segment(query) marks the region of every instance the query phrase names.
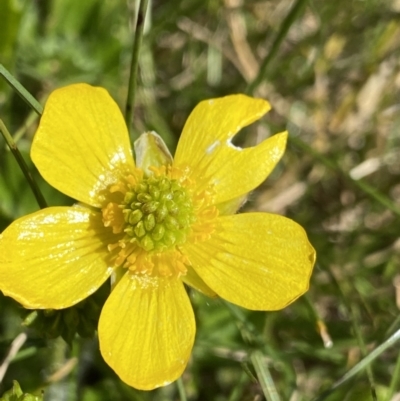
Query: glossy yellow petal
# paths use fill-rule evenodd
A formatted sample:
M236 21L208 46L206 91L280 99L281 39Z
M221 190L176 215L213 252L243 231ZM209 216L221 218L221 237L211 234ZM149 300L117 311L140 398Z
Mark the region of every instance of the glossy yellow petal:
M189 267L187 271L186 275L182 276L181 278L184 283L190 286L196 290L208 296L213 298L217 296L217 294L210 288L205 283L198 275L195 270L191 267Z
M189 116L184 128L176 151L174 164L179 167L187 165L191 167L193 177L200 192L210 185L215 185L216 195L216 203L222 203L247 193L264 181L280 159L285 149L287 133L282 133L272 137L252 148L242 149L234 146L231 141L235 134L243 127L257 120L270 109L269 103L262 99L256 99L241 95L233 95L222 98L207 100L198 104Z
M263 213L248 213L239 215L220 217L220 230L207 242L185 245L185 249L192 265L203 280L211 288L221 297L231 302L252 310L277 310L285 307L307 291L312 270L315 260L315 252L308 240L306 234L301 226L291 220L281 216Z
M0 237L0 253L3 259L0 265L0 290L5 294L15 299L27 308L38 308L59 309L68 307L84 299L97 290L112 272L109 261L111 255L106 246L110 241L110 229L105 229L102 222L100 213L93 212L86 207L54 207L45 209L18 219L5 230Z
M103 308L99 323L99 335L100 349L103 357L124 382L138 389L149 390L166 385L180 377L187 364L193 344L195 332L195 322L192 308L181 280L134 275L128 272L121 280L112 292Z
M106 90L84 84L75 84L54 91L50 95L46 103L39 127L32 142L31 156L36 166L47 182L60 191L80 201L97 207L101 206L103 201L101 193L107 186L118 180L122 173L134 166L127 129L122 115L118 107Z

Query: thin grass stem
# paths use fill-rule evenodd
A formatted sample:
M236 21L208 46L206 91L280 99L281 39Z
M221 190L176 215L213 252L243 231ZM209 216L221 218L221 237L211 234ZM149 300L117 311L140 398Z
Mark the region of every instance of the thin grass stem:
M355 305L351 304L350 307L350 311L352 318L352 323L353 329L356 335L357 341L361 350L362 356L366 358L367 352L366 346L359 325L360 318L358 309ZM370 385L371 393L373 401L377 401L377 397L375 387L375 381L371 365L366 365L366 371L368 379Z
M366 346L359 327L358 323L360 319L359 315L359 311L347 300L343 287L336 277L332 270L328 267L327 271L332 281L337 288L339 297L343 303L347 314L351 317L352 326L357 339L358 344L361 350L363 357L366 357L367 353ZM370 384L372 399L375 401L377 400L374 377L371 367L366 365L367 375Z
M243 341L253 348L257 348L261 350L276 363L279 363L279 366L283 373L285 383L287 383L286 388L289 388L290 384L295 382L295 374L291 368L291 364L286 362L284 356L266 342L264 336L262 336L251 322L249 322L242 310L238 307L226 301L222 300L220 301L225 305L237 322Z
M180 400L181 401L187 401L186 392L184 387L183 382L181 377L179 377L176 382L179 394Z
M21 125L19 129L15 132L13 136L15 143L18 143L26 134L29 128L37 121L38 117L38 116L35 111L31 111L25 120Z
M220 301L224 304L240 325L239 326L243 338L248 344L253 345L262 345L262 340L252 324L248 322L242 310L238 308L232 304L223 300Z
M398 327L400 324L400 314L399 314L387 330L385 334L387 336L391 335Z
M6 142L14 156L28 183L31 188L33 193L40 208L44 208L48 206L40 190L29 169L18 148L11 135L2 120L0 118L0 130Z
M239 401L243 399L243 396L244 388L248 382L249 381L247 373L243 371L237 383L232 390L231 394L230 395L228 401Z
M42 115L43 111L43 106L31 95L7 69L0 63L0 73L12 88L14 88L20 96L37 114Z
M389 390L386 397L386 401L391 401L394 395L400 386L400 355L399 353L397 360L394 372L393 371L392 379L390 385Z
M267 400L268 401L280 401L280 398L273 380L267 365L266 366L265 359L261 351L256 350L251 353L250 358L255 370L260 384L263 392Z
M130 73L128 88L128 94L126 103L125 118L128 128L129 132L132 133L133 118L134 112L134 106L136 91L138 71L139 57L143 36L144 31L144 27L149 0L143 0L139 2L139 6L137 19L134 40L132 48L132 55Z
M272 61L286 36L289 30L293 23L297 20L299 16L303 11L305 7L309 0L297 0L297 1L292 8L282 23L275 39L267 56L263 61L260 67L258 74L254 80L249 84L246 92L251 95L261 83L265 79L268 67L271 61Z

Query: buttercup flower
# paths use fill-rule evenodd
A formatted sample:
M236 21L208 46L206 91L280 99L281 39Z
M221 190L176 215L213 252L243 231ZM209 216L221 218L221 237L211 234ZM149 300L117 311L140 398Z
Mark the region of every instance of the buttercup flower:
M168 384L181 375L189 359L195 336L195 320L184 283L210 296L218 296L243 307L254 310L276 310L284 307L306 292L315 258L315 253L303 229L289 218L265 213L248 213L233 215L249 192L265 180L284 153L287 133L278 134L251 148L241 149L232 144L231 139L241 128L260 118L270 107L266 101L238 95L203 101L191 113L185 125L173 160L160 137L152 133L144 134L135 145L136 161L132 156L128 133L119 108L104 89L78 84L54 91L49 98L32 144L31 157L44 179L55 188L80 202L72 207L50 207L16 220L0 236L0 289L27 308L61 309L72 306L92 294L111 276L113 289L102 310L98 328L100 350L105 360L125 382L134 387L147 390Z

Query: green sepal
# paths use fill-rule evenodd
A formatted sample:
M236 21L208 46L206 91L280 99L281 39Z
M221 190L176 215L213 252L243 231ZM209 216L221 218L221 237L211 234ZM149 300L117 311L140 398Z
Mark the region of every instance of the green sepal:
M152 174L149 168L150 166L159 167L172 164L173 159L171 154L163 140L158 134L153 131L144 133L134 142L135 158L136 166L142 169L148 175Z
M248 193L239 197L217 204L216 206L218 209L220 215L230 215L235 214L246 202L248 197Z

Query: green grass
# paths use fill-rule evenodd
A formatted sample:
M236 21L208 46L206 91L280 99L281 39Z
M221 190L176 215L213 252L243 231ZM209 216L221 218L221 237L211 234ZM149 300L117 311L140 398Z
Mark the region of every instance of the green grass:
M400 2L383 0L294 1L284 0L218 1L152 1L138 60L138 79L131 141L145 130L156 130L173 150L188 114L203 99L241 92L269 99L274 109L258 123L244 130L236 141L247 147L253 145L263 136L288 129L291 137L284 158L264 184L252 194L246 210L275 212L292 218L304 227L319 255L308 293L284 310L270 313L250 312L190 291L197 322L197 336L192 358L180 382L152 392L139 392L123 384L101 359L96 339L74 338L69 347L61 340L45 340L34 329L28 329L28 338L11 363L0 386L0 394L12 387L12 381L17 379L24 391L38 394L44 389L47 399L95 401L103 400L258 401L267 397L268 401L345 401L390 401L400 390L400 360L397 341L400 327L399 309L394 282L399 273L400 147ZM1 0L0 5L0 63L42 104L51 90L77 81L105 87L125 111L134 38L135 2L88 0L39 1ZM0 231L17 218L38 209L36 200L5 141L0 137ZM7 75L0 82L0 116L29 168L33 169L28 152L39 119L35 111L7 81ZM6 356L12 341L26 328L20 325L26 314L13 300L0 296L0 359ZM74 202L48 186L35 170L32 175L49 205L68 205ZM49 376L66 364L67 375L49 382Z

